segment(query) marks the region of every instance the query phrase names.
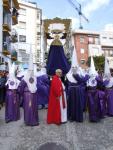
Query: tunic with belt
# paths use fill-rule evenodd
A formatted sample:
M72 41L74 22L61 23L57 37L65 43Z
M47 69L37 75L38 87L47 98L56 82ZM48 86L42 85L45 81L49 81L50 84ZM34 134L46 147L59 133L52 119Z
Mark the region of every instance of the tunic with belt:
M7 88L6 93L6 98L5 113L5 118L6 122L12 121L16 121L20 119L20 109L19 107L20 105L18 92L20 87L19 84L20 86L20 81L17 79L13 80L9 79L8 80L6 84Z

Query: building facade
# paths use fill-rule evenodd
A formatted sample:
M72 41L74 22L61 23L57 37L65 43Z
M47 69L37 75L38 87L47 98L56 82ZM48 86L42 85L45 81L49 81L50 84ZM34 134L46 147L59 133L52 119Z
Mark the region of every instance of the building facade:
M101 31L100 34L101 47L103 51L104 55L105 56L106 56L109 62L110 68L113 68L113 31Z
M18 34L18 43L17 43L13 45L18 51L18 61L22 62L23 63L28 63L30 53L32 52L33 56L33 62L36 63L40 62L41 48L41 26L42 14L42 10L38 8L36 3L27 2L23 1L19 1L19 5L20 7L19 11L18 24L14 28Z
M1 58L2 48L2 37L3 39L2 34L2 30L3 16L3 2L4 1L0 0L0 11L1 9L0 14L0 38L1 36L0 41L0 56ZM2 62L1 59L0 62Z
M18 14L19 4L17 0L2 0L0 3L0 11L1 9L0 14L1 12L0 18L1 16L0 21L0 37L1 35L0 42L0 46L1 44L0 51L0 63L4 63L8 61L8 59L10 60L12 59L13 61L17 59L17 55L16 51L15 51L11 48L12 38L12 26L17 24L18 22Z
M102 55L103 51L101 50L100 37L100 36L99 32L94 32L83 30L75 30L77 31L73 32L74 44L76 49L78 61L79 65L84 68L87 67L87 63L89 55L90 56L98 56Z
M113 68L113 32L109 31L104 31L98 32L82 30L77 30L73 32L74 46L75 44L77 54L78 62L80 66L84 68L88 66L87 65L88 57L93 56L102 56L102 55L107 57L109 61L110 68Z

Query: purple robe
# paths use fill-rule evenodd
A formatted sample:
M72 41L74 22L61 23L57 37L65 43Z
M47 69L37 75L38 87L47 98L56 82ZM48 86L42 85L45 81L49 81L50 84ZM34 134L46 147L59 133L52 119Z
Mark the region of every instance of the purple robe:
M47 73L52 76L55 74L56 69L61 69L63 73L63 75L67 74L69 72L70 68L70 66L64 52L64 49L62 45L51 45L50 48L48 57L47 62Z
M74 83L69 83L68 91L67 102L67 108L68 118L70 121L83 122L83 105L82 92L82 88L78 85Z
M37 93L38 101L38 105L47 105L48 104L49 96L50 82L47 75L43 75L37 78Z
M107 106L106 104L107 108L107 112L108 116L113 116L113 88L110 88L105 90L106 96L106 102Z
M86 96L87 98L86 91L86 83L89 78L89 76L88 75L82 76L81 76L78 74L74 75L73 76L77 82L77 83L81 88L81 95L82 103L83 111L87 110L86 109Z
M25 124L30 126L34 126L39 124L38 112L37 105L38 107L37 100L37 92L35 93L31 93L28 88L27 83L23 80L22 80L20 85L21 89L20 87L20 93L23 94L24 104L23 102L24 114L24 118Z
M13 90L7 89L6 94L6 103L5 108L6 106L5 111L5 118L6 122L15 121L19 120L20 118L20 113L19 102L18 89L17 90Z
M103 77L99 75L100 76L96 77L97 83L97 90L98 88L97 93L97 98L98 98L100 102L101 116L103 119L105 117L106 113L106 103L105 90L105 86L107 82L105 81L103 81Z
M99 95L100 97L103 96L98 94L100 94L98 90L97 91L96 87L88 87L87 98L88 102L87 103L88 105L89 119L91 122L96 122L100 121L100 120L102 116L101 117L102 113L101 115L101 108Z
M20 106L21 107L23 107L23 94L19 94ZM20 76L22 77L18 77L16 78L20 81L22 81L22 80L24 76Z
M106 112L108 116L113 116L113 87L109 88L105 88L105 94L106 108ZM106 85L109 84L109 80L107 79L103 82L104 86L108 86Z

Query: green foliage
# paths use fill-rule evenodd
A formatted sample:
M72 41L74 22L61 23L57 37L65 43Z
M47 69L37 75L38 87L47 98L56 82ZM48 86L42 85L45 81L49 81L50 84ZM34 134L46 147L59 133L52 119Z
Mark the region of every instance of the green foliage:
M96 68L96 70L104 70L104 66L105 58L104 56L94 56L93 59L94 59L94 63ZM89 65L90 67L91 57L89 57L87 63L88 67Z

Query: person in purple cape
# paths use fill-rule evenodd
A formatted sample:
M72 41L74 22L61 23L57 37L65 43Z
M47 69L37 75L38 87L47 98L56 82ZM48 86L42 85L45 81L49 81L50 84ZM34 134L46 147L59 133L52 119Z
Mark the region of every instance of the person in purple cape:
M38 111L37 106L38 106L37 97L37 80L35 76L34 77L34 72L32 58L32 54L30 54L29 67L29 69L27 70L25 75L24 76L23 80L21 81L20 88L21 86L20 90L20 94L23 94L24 104L23 102L24 114L24 121L26 125L31 126L35 126L39 125Z
M74 73L76 70L76 68L75 68L71 68L69 72L66 76L67 76L68 84L67 100L67 110L68 118L70 121L83 122L83 105L82 98L81 94L82 96L82 91L81 87L80 87L75 79L74 80L73 73L73 69L74 69Z
M42 105L42 107L47 108L48 107L49 93L50 86L50 82L47 75L43 75L39 77L37 77L37 87L38 95L37 93L38 97L38 104L39 106Z
M97 78L96 76L97 84L97 92L96 97L99 99L100 103L101 114L101 118L104 118L106 115L106 104L105 93L105 89L106 81L103 80L103 77L102 72L99 71L98 74Z
M50 81L47 74L46 69L46 68L42 66L41 70L37 72L37 67L38 66L34 65L34 71L35 75L37 78L37 92L38 106L39 109L46 108L48 107L49 93L50 85Z
M107 112L108 117L109 116L113 116L113 77L111 75L109 65L107 59L108 58L105 58L105 62L104 75L104 83L106 83L105 86L106 102Z
M64 52L64 48L60 39L61 39L61 35L60 34L56 34L54 37L54 39L51 44L50 47L50 48L47 61L47 74L51 76L55 75L56 68L57 69L61 69L63 71L63 75L65 75L69 72L70 68L70 66Z
M16 77L21 81L24 76L25 72L25 69L24 71L23 67L21 63L17 68L16 73Z
M7 123L11 121L16 121L20 119L20 113L19 102L19 98L18 93L20 86L19 87L20 83L20 82L15 76L15 67L14 62L12 66L10 62L9 63L9 74L8 79L6 83L6 89L7 87L6 94L6 98L5 113L5 119Z
M22 80L25 74L25 70L23 69L22 65L19 65L16 71L16 76L19 81L23 81ZM19 94L20 104L21 107L23 107L23 95L21 94Z
M68 86L67 89L67 98L68 102L67 100L68 106L67 104L68 108L68 118L70 121L83 122L83 114L84 98L84 90L82 86L81 85L82 82L78 82L80 81L76 79L75 76L76 76L78 72L77 73L79 66L78 68L78 64L76 52L75 46L74 48L72 58L71 64L71 68L67 75L66 75L68 83L67 86Z
M91 58L91 65L89 69L89 75L90 77L88 81L87 82L87 101L89 116L89 120L92 122L99 122L101 118L101 108L99 94L97 87L97 81L96 79L98 75L95 69L93 58L92 56Z
M83 111L87 110L86 109L86 96L87 98L86 91L86 83L89 78L89 75L84 71L83 73L83 69L80 67L77 68L77 73L75 74L73 74L73 76L76 80L79 86L81 87L82 93L81 98L82 96L82 102L83 104L82 103Z

